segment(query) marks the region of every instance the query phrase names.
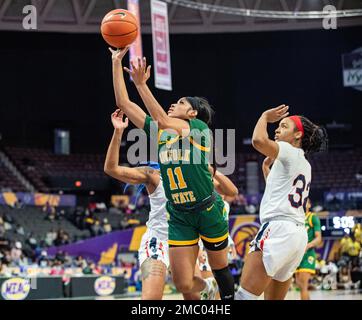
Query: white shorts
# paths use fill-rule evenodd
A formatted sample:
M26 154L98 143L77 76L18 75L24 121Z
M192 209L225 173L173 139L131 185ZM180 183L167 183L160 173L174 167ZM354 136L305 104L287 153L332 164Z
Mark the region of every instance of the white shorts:
M150 258L161 261L165 264L168 269L169 265L169 253L168 240L162 237L158 237L156 233L149 229L145 233L142 238L140 246L138 253L139 266L141 266L146 259Z
M284 282L291 278L293 274L299 265L304 255L308 241L308 236L304 225L289 221L277 221L271 221L263 224L255 238L250 245L250 252L259 250L262 251L264 266L268 275L277 281Z

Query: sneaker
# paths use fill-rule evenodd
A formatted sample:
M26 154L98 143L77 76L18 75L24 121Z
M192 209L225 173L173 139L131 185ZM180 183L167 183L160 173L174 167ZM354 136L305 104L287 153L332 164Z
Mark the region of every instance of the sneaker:
M200 292L200 294L201 300L215 300L216 295L218 291L218 288L216 280L212 277L205 279L206 285L205 289Z

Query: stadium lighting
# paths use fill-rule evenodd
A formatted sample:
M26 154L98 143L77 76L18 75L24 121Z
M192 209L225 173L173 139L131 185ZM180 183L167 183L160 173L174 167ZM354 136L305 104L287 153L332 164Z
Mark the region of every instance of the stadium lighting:
M259 18L291 19L318 19L329 18L331 13L330 11L288 11L266 10L260 10L240 8L236 8L197 2L189 0L160 0L167 3L176 5L192 9L203 11L213 12L217 13L234 15L247 16ZM351 9L347 10L337 10L332 14L336 18L351 17L355 17L362 16L362 9Z

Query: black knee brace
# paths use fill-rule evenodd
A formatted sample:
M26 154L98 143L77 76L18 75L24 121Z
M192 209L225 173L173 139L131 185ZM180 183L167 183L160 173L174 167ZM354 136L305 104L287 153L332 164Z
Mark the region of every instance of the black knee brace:
M219 287L220 295L222 300L234 300L234 279L229 269L229 267L225 267L225 268L218 270L212 270L214 276L217 283Z

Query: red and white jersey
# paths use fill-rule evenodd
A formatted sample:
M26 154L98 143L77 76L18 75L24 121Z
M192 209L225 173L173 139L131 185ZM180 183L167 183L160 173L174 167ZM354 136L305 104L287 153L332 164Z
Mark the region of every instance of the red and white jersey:
M306 159L303 150L295 147L288 143L284 142L277 142L279 146L279 152L277 157L267 178L265 191L261 202L260 211L260 221L263 223L271 220L274 218L279 217L295 221L304 225L305 215L304 208L308 197L311 180L311 167L309 163Z

